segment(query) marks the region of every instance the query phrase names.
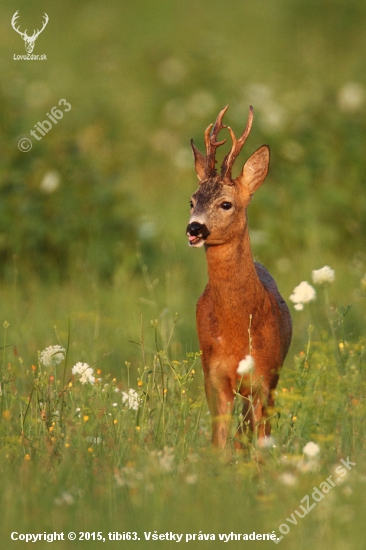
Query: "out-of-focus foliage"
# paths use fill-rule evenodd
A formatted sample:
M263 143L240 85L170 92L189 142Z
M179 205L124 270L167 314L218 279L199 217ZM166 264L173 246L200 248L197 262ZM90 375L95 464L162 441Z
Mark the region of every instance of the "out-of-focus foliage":
M39 139L32 137L32 151L22 152L15 146L17 133L24 123L24 112L19 107L20 98L3 95L1 101L6 117L7 140L2 140L7 154L3 159L0 193L0 229L1 275L6 274L7 264L12 264L13 255L19 257L17 261L33 270L43 278L57 275L67 277L70 266L88 269L91 265L102 279L109 279L120 262L127 261L136 240L136 209L127 190L118 185L121 178L113 140L110 134L113 127L113 117L101 114L101 120L77 129L73 119L73 106L53 125L46 114L34 123L45 121L52 126L44 137L37 128L28 127L35 132ZM36 83L31 90L33 100L46 89L45 85Z
M1 7L1 69L0 232L1 274L5 273L15 253L20 263L43 275L50 272L65 275L81 263L104 278L111 278L119 265L134 267L135 239L141 240L149 263L157 265L166 251L179 246L184 257L184 230L187 214L186 201L196 185L189 146L191 136L202 147L203 131L224 104L230 103L226 121L238 132L244 127L249 103L255 107L254 130L246 148L247 155L264 141L271 146L272 158L270 176L250 207L253 249L270 268L280 258L283 270L295 251L318 258L346 249L349 257L359 251L366 238L366 203L364 193L366 118L365 4L356 0L346 4L337 0L305 3L299 0L249 3L230 0L224 10L220 1L149 2L129 4L115 2L64 2L62 6L19 2L19 26L36 29L45 10L49 16L49 24L36 41L34 53L46 53L47 61L16 61L12 56L25 53L23 41L9 25L15 6L6 0ZM40 141L34 140L31 152L18 151L17 141L29 133L63 97L73 106Z

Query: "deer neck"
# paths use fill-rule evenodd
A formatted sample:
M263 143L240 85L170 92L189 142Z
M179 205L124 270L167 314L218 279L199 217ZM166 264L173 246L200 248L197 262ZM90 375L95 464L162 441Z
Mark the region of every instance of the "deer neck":
M237 323L240 318L248 318L265 298L265 291L260 281L253 261L248 230L246 227L244 232L238 237L228 243L220 245L206 247L206 257L208 266L209 284L210 294L213 304L214 311L226 326L233 322Z

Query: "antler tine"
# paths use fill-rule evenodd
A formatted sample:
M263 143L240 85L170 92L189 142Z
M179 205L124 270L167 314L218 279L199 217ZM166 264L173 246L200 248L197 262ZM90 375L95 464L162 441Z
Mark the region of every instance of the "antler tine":
M252 106L249 106L249 112L246 127L241 137L237 140L233 131L229 126L228 128L231 136L232 142L232 147L230 151L226 156L223 161L221 168L221 176L225 179L231 180L231 171L235 160L239 154L247 139L250 133L252 126L253 119L254 115Z
M222 145L226 142L226 139L218 142L216 140L220 130L226 128L226 126L222 124L223 116L228 108L228 104L225 108L220 111L214 124L209 125L205 132L204 138L206 149L206 153L205 170L207 178L216 176L216 170L215 165L216 161L215 156L216 148Z

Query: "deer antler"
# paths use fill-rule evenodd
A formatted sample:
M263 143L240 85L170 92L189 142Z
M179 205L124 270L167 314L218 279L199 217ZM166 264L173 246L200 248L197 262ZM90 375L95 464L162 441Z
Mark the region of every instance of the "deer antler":
M49 19L48 15L45 12L44 14L44 20L43 25L41 29L41 30L34 31L32 38L36 39L39 35L44 29L48 23Z
M221 176L223 179L231 181L231 171L235 160L239 154L247 139L250 133L252 125L254 115L252 106L250 106L246 128L240 138L237 140L233 131L230 127L228 127L232 140L232 147L229 153L225 157L222 163L221 168Z
M219 142L216 140L220 130L228 127L222 124L223 116L228 108L228 104L224 109L220 111L218 115L214 125L212 124L209 125L205 132L204 138L206 149L205 170L207 178L216 176L216 168L215 166L216 160L215 158L216 148L222 145L226 142L226 139Z
M232 141L232 146L230 151L225 157L221 166L221 176L228 184L232 183L231 178L231 173L232 167L236 158L239 154L247 139L251 130L253 119L253 109L250 105L246 127L240 138L236 139L234 132L230 127L222 124L223 117L228 108L228 104L225 108L220 111L214 124L210 124L206 130L204 135L204 139L206 148L206 158L196 147L191 139L191 145L194 155L196 163L196 169L200 180L217 177L215 153L216 155L216 148L225 143L227 139L220 141L216 140L221 129L228 128Z
M20 28L15 26L17 20L19 16L19 10L17 10L13 16L11 22L11 24L14 30L19 33L22 36L23 40L26 35L26 30L24 33L19 30L19 29Z

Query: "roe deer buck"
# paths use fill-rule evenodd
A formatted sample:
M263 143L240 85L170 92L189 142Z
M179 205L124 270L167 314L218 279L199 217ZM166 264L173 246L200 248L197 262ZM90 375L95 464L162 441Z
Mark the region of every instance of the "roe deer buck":
M251 430L258 426L258 436L262 438L270 433L270 426L266 418L266 407L274 404L273 393L279 378L279 372L288 351L292 334L292 325L289 311L277 288L275 281L263 266L253 261L247 222L247 209L253 194L266 178L269 165L269 148L265 145L259 148L246 162L239 177L232 179L231 173L233 164L250 134L253 118L253 110L250 106L248 121L244 132L238 140L231 128L221 124L228 105L219 114L214 125L210 125L205 132L206 157L197 149L191 140L199 186L191 199L191 214L187 230L190 247L205 246L209 281L197 304L196 317L204 374L206 395L212 417L213 446L220 448L225 448L229 434L235 394L237 389L243 397L243 415ZM218 133L228 127L232 141L231 149L222 162L220 176L216 171L215 150L227 140L217 141ZM250 354L256 363L253 375L240 376L237 372L239 362ZM240 449L241 426L236 431L235 446Z

